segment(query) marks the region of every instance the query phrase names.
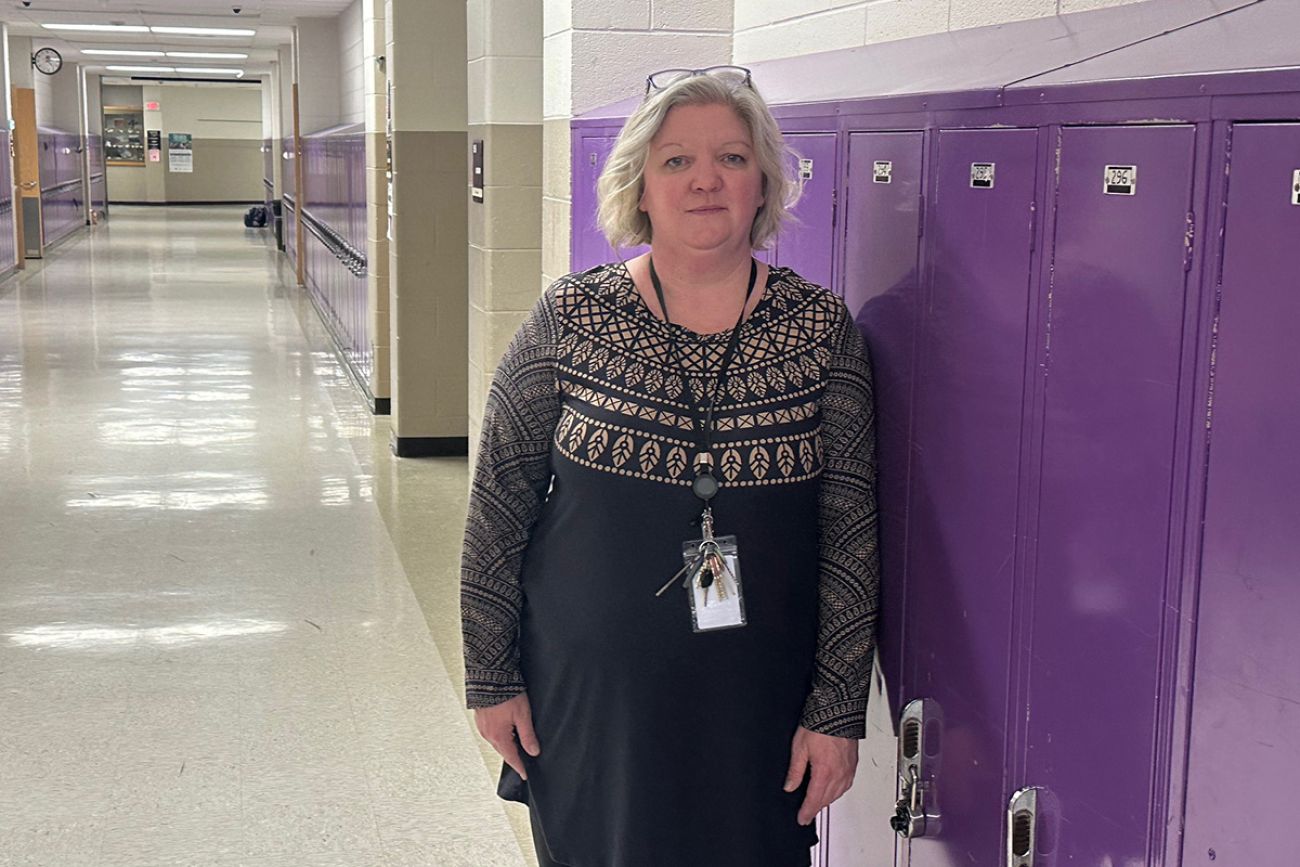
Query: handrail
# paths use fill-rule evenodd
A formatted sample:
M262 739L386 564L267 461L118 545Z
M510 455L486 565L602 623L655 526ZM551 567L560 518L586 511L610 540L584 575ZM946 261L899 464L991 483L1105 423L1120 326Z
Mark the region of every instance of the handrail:
M300 215L304 226L355 276L365 276L368 266L366 255L352 246L334 229L314 216L309 211L303 210Z
M66 189L68 189L75 185L79 185L83 183L83 179L78 178L59 183L49 187L42 187L40 191L42 195L49 193L61 192Z

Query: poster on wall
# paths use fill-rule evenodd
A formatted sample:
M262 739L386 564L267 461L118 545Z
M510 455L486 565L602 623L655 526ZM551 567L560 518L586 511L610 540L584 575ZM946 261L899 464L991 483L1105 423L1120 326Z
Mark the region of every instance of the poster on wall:
M154 163L161 162L161 132L158 130L146 130L148 161Z
M176 173L193 173L193 146L192 135L187 133L168 133L169 155L169 171Z

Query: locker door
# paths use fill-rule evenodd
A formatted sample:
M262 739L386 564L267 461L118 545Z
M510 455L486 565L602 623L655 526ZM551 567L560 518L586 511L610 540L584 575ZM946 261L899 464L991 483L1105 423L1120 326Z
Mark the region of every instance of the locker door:
M1183 865L1294 863L1295 782L1300 776L1300 673L1296 666L1300 595L1296 572L1300 557L1300 463L1295 446L1300 420L1300 355L1294 350L1300 315L1294 260L1300 223L1300 124L1238 125L1234 127L1219 319L1197 637Z
M775 249L774 264L790 267L806 279L827 288L834 288L833 255L836 172L836 135L832 133L820 134L787 134L787 142L797 155L796 177L802 168L803 188L801 197L794 210L797 220L787 224L781 233Z
M573 167L573 208L572 212L571 271L581 271L607 262L635 257L650 248L646 246L626 248L615 251L606 240L596 221L597 205L596 183L617 136L602 134L582 134L577 165Z
M1186 231L1193 184L1195 130L1194 126L1066 127L1059 142L1052 281L1042 288L1047 340L1042 360L1045 389L1036 539L1037 551L1025 663L1028 679L1024 785L1046 787L1061 804L1059 839L1051 842L1057 864L1148 864L1157 744L1165 740L1157 725L1161 683L1162 631L1176 622L1165 606L1177 607L1165 588L1178 584L1168 576L1179 388L1186 291ZM1136 167L1130 187L1112 166Z
M878 475L884 614L879 638L882 669L891 688L897 683L899 673L907 502L907 482L913 370L914 338L919 299L920 208L923 172L924 134L920 132L857 133L848 136L848 162L844 200L843 275L841 282L844 299L870 349L876 399ZM889 183L874 183L872 170L874 162L890 162Z
M571 271L581 271L617 258L597 225L596 214L598 203L596 183L615 140L613 136L584 134L581 138L577 164L573 167L572 256L570 267Z
M993 865L1003 839L1004 777L1007 755L1012 612L1022 425L1025 392L1038 131L1031 128L939 131L932 217L928 222L930 272L920 324L907 535L906 623L902 699L932 698L941 712L938 742L931 740L935 808L943 816L940 834L910 841L910 867Z

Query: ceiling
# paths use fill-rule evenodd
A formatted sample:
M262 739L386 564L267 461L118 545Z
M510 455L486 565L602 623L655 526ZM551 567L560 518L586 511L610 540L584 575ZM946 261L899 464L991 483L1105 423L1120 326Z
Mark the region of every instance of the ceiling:
M11 35L33 37L33 49L48 46L58 49L67 63L80 63L91 71L102 70L108 65L239 66L249 75L266 74L279 46L289 42L295 18L336 16L353 4L354 0L32 0L28 8L19 0L0 0L0 20L8 22ZM55 31L42 28L43 23L74 23L240 28L256 30L255 36L185 36L138 33ZM213 60L134 57L108 57L82 54L82 49L116 49L130 50L240 52L249 54L248 60ZM242 10L236 15L232 9L237 6Z

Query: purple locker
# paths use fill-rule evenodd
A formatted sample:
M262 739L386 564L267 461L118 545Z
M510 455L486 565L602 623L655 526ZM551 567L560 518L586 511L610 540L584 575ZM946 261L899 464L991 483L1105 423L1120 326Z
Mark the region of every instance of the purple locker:
M1031 281L1038 131L1032 129L939 131L935 185L931 201L929 274L920 323L908 507L905 660L900 685L902 702L923 698L937 702L939 741L929 740L933 800L928 806L942 815L942 832L910 841L910 866L991 865L1002 846L1006 797L1004 777L1010 734L1011 621L1015 588L1016 532Z
M794 169L797 176L802 178L802 195L794 210L794 219L783 228L771 259L776 265L790 267L805 278L823 287L834 288L833 250L837 177L836 152L836 135L832 133L816 134L791 134L786 136L787 142L797 155Z
M1300 562L1300 463L1295 444L1300 422L1300 357L1294 347L1300 328L1300 303L1293 259L1300 228L1300 124L1238 124L1233 128L1226 233L1223 258L1197 632L1183 865L1269 865L1295 862L1289 841L1295 814L1296 779L1300 779L1300 675L1295 656L1300 594L1295 565Z
M647 247L624 248L616 252L606 240L596 222L597 204L596 182L616 139L615 135L601 133L589 134L584 131L579 137L576 163L573 174L573 210L571 252L571 270L581 271L604 263L633 257L645 251Z
M1196 132L1194 126L1065 127L1058 144L1055 239L1050 284L1040 287L1046 335L1040 361L1044 390L1040 489L1036 507L1036 557L1028 639L1022 650L1028 681L1023 785L1045 788L1059 799L1061 812L1055 864L1146 864L1163 839L1152 809L1163 783L1156 779L1159 704L1172 698L1161 694L1162 632L1176 625L1177 598L1167 593L1181 359L1187 283L1187 218L1192 198Z
M882 602L885 610L880 638L881 664L891 685L897 682L900 653L905 550L907 483L913 373L914 337L919 305L920 208L924 159L924 134L919 132L861 132L848 135L847 178L844 190L843 297L869 347L873 367L878 428L878 500L881 505ZM872 166L878 160L892 163L891 183L872 183Z

